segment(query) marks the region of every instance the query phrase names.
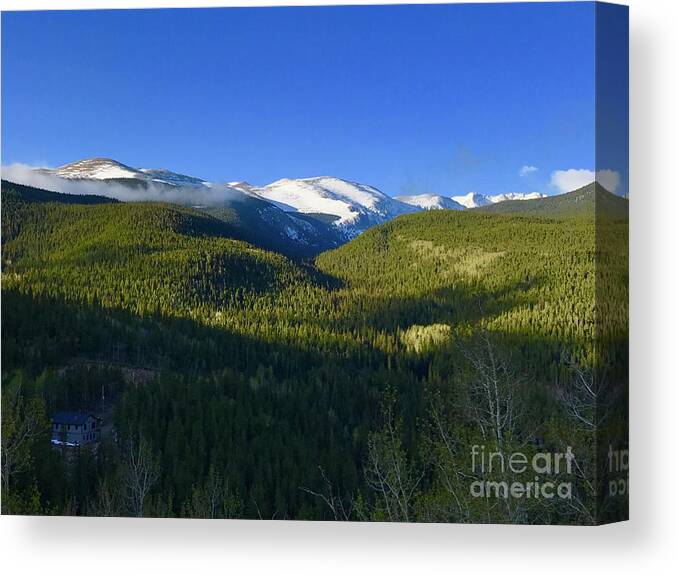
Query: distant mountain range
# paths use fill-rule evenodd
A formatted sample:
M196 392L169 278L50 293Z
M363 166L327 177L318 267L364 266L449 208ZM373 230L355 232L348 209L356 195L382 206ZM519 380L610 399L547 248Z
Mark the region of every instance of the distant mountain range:
M418 195L408 195L396 196L396 199L407 204L418 207L425 210L441 209L462 210L466 208L466 206L449 197L432 194L420 194Z
M440 195L428 194L401 196L396 197L399 201L428 210L433 209L468 209L480 207L505 201L526 200L547 197L546 195L537 192L529 193L509 193L494 195L486 195L472 192L465 195L448 197Z
M38 186L62 192L59 180L83 183L92 182L91 188L85 184L83 193L108 196L126 201L157 200L183 204L203 210L237 228L236 236L266 248L294 255L311 255L342 244L372 227L386 222L400 215L426 210L462 210L479 208L495 211L523 211L531 209L532 202L552 198L540 193L510 193L494 195L471 193L461 196L448 196L429 194L390 196L372 186L328 176L298 179L281 179L260 188L244 181L217 183L164 169L135 168L107 158L92 158L78 161L52 169L36 169L35 174L55 179ZM122 185L127 191L122 198L115 185Z
M555 218L597 214L596 218L627 219L629 214L629 202L627 198L610 193L599 184L600 183L592 183L573 191L555 196L549 196L522 201L510 200L488 205L478 208L477 212L484 212Z
M128 201L164 201L181 204L205 211L228 226L230 237L240 239L261 247L291 256L309 256L340 245L346 240L340 229L324 218L298 213L294 209L266 199L256 193L256 189L246 182L234 182L226 184L216 184L197 178L162 169L137 169L107 158L95 158L76 162L53 169L40 169L35 171L40 175L58 179L41 179L36 185L54 191L62 191L58 178L79 184L76 191L80 194L90 194ZM65 186L66 191L73 191L72 186Z
M399 215L416 211L421 208L397 200L371 186L332 177L322 177L299 179L282 179L262 187L256 187L244 181L217 183L163 169L134 168L108 158L93 158L78 161L53 169L38 169L38 173L72 181L95 181L99 184L120 184L133 189L157 191L161 194L185 188L189 191L228 191L228 206L235 209L235 203L252 204L252 199L259 200L259 208L268 212L269 218L281 220L289 236L303 240L312 226L329 226L331 230L324 230L324 235L334 236L333 241L340 242L349 240L369 228L389 220ZM187 193L182 203L195 207L208 208L224 207L223 195L215 193L211 199L209 193L198 195ZM293 218L293 224L281 217L276 210L288 213L287 219ZM141 194L138 199L152 199ZM102 194L99 185L94 193ZM177 203L176 197L172 194L173 202Z
M253 191L260 196L296 211L309 214L327 214L335 217L333 224L340 229L346 238L350 239L371 227L385 222L397 216L418 211L417 207L404 203L385 194L372 186L356 183L332 177L317 177L297 180L283 179Z

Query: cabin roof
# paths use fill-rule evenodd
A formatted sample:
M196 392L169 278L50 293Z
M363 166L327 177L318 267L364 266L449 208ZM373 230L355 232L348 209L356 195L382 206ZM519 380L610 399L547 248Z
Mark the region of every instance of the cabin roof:
M65 424L72 424L81 425L87 422L91 418L99 419L95 415L89 412L79 411L59 411L54 413L52 420L54 423Z

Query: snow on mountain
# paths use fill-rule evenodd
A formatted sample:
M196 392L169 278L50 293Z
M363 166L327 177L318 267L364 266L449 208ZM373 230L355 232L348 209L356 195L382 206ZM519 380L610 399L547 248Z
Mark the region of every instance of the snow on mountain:
M448 197L432 194L420 194L418 195L410 195L396 196L395 199L401 202L411 205L419 207L425 210L441 209L464 210L465 206Z
M452 196L452 199L467 208L472 208L484 206L510 200L521 200L536 199L546 197L546 195L537 192L527 193L506 193L494 195L485 195L472 192L462 196Z
M507 193L489 196L488 197L491 203L498 203L503 201L514 200L524 200L537 199L546 197L548 195L536 192L532 192L530 193Z
M197 202L205 206L221 202L241 202L245 199L261 201L261 216L274 218L270 223L281 227L283 233L291 239L303 240L307 236L317 236L322 221L327 234L349 240L367 229L403 214L432 209L450 209L459 210L497 203L502 201L541 198L543 193L509 193L490 196L476 193L452 197L430 194L390 197L374 187L333 177L321 177L298 179L282 179L262 187L256 187L245 181L235 181L224 184L212 183L199 178L161 169L135 168L107 158L89 158L51 169L41 169L36 171L70 180L96 180L102 182L129 183L132 190L138 189L140 183L144 193L153 182L167 187L160 190L166 200L183 204L183 189L201 190L207 194L186 196L186 203Z
M131 167L114 160L106 158L91 158L77 161L52 169L41 169L40 172L57 176L65 179L108 180L132 179L159 183L173 186L198 188L209 185L204 180L162 169L140 169Z
M233 181L225 183L228 187L241 192L249 196L265 201L286 212L296 212L297 210L293 206L267 198L258 193L258 188L245 181Z
M245 192L250 192L254 190L255 186L251 185L248 181L234 181L232 182L227 182L226 185L232 188L238 189Z
M263 187L254 190L258 195L270 201L274 201L302 213L318 213L338 216L333 224L341 229L347 237L354 237L369 227L385 222L399 215L418 211L419 208L394 199L371 186L352 182L332 177L317 177L304 179L282 179Z
M387 221L401 214L419 211L418 207L394 199L371 186L352 182L332 177L322 177L293 180L283 179L263 187L255 187L245 181L234 181L223 184L211 183L201 179L163 169L135 168L107 158L92 158L74 162L57 168L40 170L44 173L71 180L81 180L114 181L121 184L127 182L135 189L134 183L148 184L157 183L169 186L179 194L183 188L202 189L218 198L225 192L236 194L229 196L230 200L237 199L237 195L262 200L276 208L288 213L319 214L337 217L331 224L346 239L350 239L370 227ZM210 198L202 197L199 205L210 205ZM186 200L194 206L192 197ZM171 201L182 203L179 198ZM308 225L303 219L301 225Z
M488 197L482 194L481 194L471 192L467 194L462 196L452 196L452 200L462 205L467 208L473 208L483 206L492 203Z
M136 169L111 159L103 158L92 158L77 161L52 169L44 169L39 171L68 179L89 179L100 180L124 178L146 179L143 173Z
M141 169L140 171L154 181L167 184L184 187L198 187L209 186L208 182L196 177L180 174L163 169Z

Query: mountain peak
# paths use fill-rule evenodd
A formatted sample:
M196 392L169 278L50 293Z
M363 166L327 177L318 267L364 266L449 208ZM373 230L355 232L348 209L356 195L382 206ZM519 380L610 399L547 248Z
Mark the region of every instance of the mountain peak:
M101 157L95 157L78 160L74 162L66 164L52 170L42 170L63 178L72 179L95 179L138 178L139 171L118 161L109 158Z
M419 209L390 197L374 187L330 176L320 176L311 178L295 179L281 179L261 188L255 189L256 193L265 199L283 204L301 213L319 213L337 216L333 224L340 228L348 237L353 237L368 227L381 223L398 215L415 211Z
M468 194L460 196L453 196L452 199L457 202L468 208L475 208L507 201L519 201L535 199L546 197L546 195L538 192L522 193L511 192L492 195L487 195L474 192L469 192Z
M243 191L251 191L255 189L255 186L246 181L234 181L230 182L226 182L228 186L234 188L239 189Z
M134 169L116 160L110 158L104 157L94 157L90 158L85 158L68 163L58 167L57 169L62 169L71 167L80 166L100 165L102 164L120 166L132 170Z
M396 196L395 199L410 205L416 206L426 210L439 209L444 209L463 210L465 206L449 197L428 193L423 193L425 194Z
M488 196L474 192L470 192L465 195L454 196L453 195L451 199L467 208L473 208L483 206L492 203Z
M41 172L67 179L112 180L141 180L174 186L193 187L201 187L207 183L202 179L177 173L164 169L141 169L132 167L110 158L102 157L94 157L75 161L53 169L42 169Z

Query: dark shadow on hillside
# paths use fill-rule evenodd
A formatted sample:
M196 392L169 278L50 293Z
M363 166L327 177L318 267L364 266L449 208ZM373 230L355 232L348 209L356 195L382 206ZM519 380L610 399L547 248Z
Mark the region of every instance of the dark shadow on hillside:
M141 317L123 309L107 308L80 302L69 302L59 298L34 296L3 288L2 297L2 371L20 369L36 372L48 367L61 367L76 358L102 362L114 365L134 366L160 371L164 370L187 374L207 374L226 368L246 374L253 374L263 365L282 375L288 374L292 365L311 367L324 364L326 357L320 350L314 352L307 346L286 345L254 338L219 327L210 327L187 318L164 316L156 314Z
M158 376L128 384L114 416L118 438L141 428L160 460L163 470L155 492L162 494L160 510L154 506L149 515L165 514L166 495L171 492L176 505L169 513L185 513L182 503L188 500L196 484L205 481L210 464L216 464L234 483L242 498L242 518L329 518L323 504L299 489L323 466L334 479L356 490L362 464L367 434L377 414L386 378L382 354L374 350L371 360L363 354L355 358L302 344L273 342L203 325L189 319L155 316L141 317L123 310L18 293L5 288L2 295L2 355L3 381L21 371L34 378L50 367L56 372L68 365L67 388L97 380L111 386L128 367L156 371ZM59 475L58 468L41 458L39 491L49 497L54 484L61 488L68 481ZM88 394L74 394L69 400L62 395L50 403L51 407L77 407L87 405ZM104 369L77 380L77 367L89 362ZM101 475L97 472L89 475L94 490ZM83 505L78 514L94 514Z
M494 290L481 289L477 284L466 284L459 282L455 285L442 287L420 295L399 296L367 295L364 300L349 303L342 319L332 320L321 318L316 319L317 324L328 328L341 329L350 329L360 325L370 326L380 330L393 331L398 328L405 329L413 325L424 325L436 323L456 324L461 323L475 323L507 312L516 307L538 303L537 295L528 291L544 284L544 278L534 277L529 283L515 282Z

